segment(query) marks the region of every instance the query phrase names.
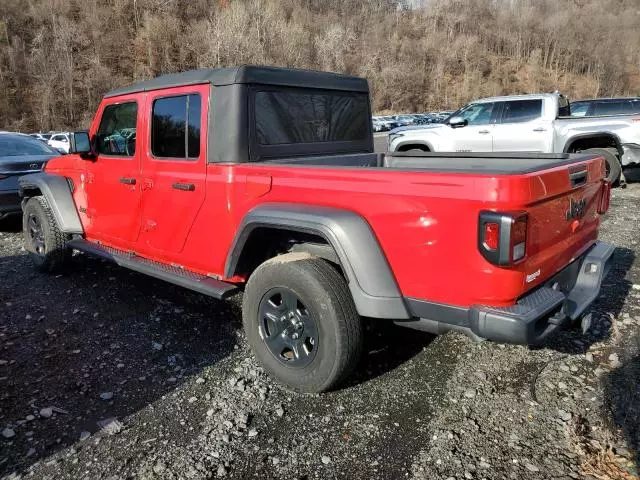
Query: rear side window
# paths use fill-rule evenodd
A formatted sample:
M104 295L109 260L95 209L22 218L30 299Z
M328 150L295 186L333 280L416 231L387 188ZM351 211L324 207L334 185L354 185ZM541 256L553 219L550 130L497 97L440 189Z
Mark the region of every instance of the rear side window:
M127 157L135 155L136 141L137 104L133 102L119 104L107 105L104 110L98 131L96 137L97 149L99 154Z
M196 159L200 156L200 130L201 98L199 94L192 94L156 99L153 103L152 111L151 144L152 155L161 158Z
M502 118L502 123L519 123L526 122L540 118L542 115L542 102L541 98L536 100L528 100L508 101L504 103Z
M273 91L257 91L255 95L255 126L257 143L263 146L317 143L326 142L364 141L368 139L369 131L369 114L368 95L359 93L343 94L339 92L313 91L296 92L295 90L282 90Z

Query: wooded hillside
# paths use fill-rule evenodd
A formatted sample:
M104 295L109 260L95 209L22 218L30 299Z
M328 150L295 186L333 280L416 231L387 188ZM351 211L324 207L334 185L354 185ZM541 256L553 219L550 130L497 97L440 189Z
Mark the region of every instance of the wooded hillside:
M561 90L573 98L633 94L640 93L640 5L637 0L424 0L416 2L377 0L1 0L0 5L0 129L42 130L86 127L102 94L111 88L163 73L195 68L236 65L246 63L279 65L346 72L367 77L373 89L373 111L422 111L457 107L469 99L487 95Z

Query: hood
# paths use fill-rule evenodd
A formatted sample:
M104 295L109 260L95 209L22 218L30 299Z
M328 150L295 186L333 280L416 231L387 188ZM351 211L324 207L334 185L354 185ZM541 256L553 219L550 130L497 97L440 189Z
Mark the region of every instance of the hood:
M411 125L400 127L394 129L389 132L390 135L398 133L404 133L408 131L419 130L428 130L441 129L447 126L444 124L427 124L423 125Z

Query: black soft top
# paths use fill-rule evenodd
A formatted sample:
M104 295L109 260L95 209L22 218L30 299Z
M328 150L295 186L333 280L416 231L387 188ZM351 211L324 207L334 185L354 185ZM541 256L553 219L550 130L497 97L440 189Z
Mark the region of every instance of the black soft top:
M114 89L107 93L104 97L111 97L120 95L180 86L209 83L215 86L223 86L237 84L262 84L292 87L298 87L365 92L369 92L368 81L362 78L334 73L308 70L261 66L246 65L232 68L203 69L163 75L125 87Z

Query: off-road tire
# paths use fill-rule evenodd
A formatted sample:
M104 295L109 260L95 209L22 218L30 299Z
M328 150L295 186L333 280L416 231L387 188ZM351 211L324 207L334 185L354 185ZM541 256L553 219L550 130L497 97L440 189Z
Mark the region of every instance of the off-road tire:
M350 374L358 362L362 351L363 335L362 323L353 301L346 280L327 261L304 253L289 253L271 259L263 263L252 273L246 286L243 302L243 323L248 342L256 356L270 375L278 381L293 390L304 393L320 393L334 388ZM284 288L292 291L315 319L318 339L314 358L307 366L295 367L284 364L274 355L261 335L260 304L276 288Z
M72 250L66 247L67 242L71 239L70 235L61 232L46 199L40 195L29 199L23 207L23 235L25 248L38 271L49 273L60 273L67 267L71 260ZM33 237L30 223L33 217L41 228L41 237L44 244L39 246Z
M585 153L595 154L603 156L606 162L606 177L609 182L613 185L617 184L620 178L622 171L622 167L619 160L618 161L617 155L610 150L605 148L592 148L581 151Z

